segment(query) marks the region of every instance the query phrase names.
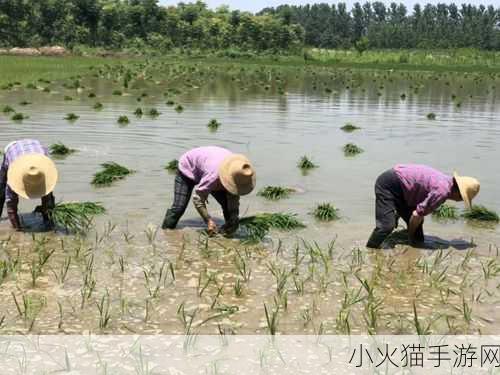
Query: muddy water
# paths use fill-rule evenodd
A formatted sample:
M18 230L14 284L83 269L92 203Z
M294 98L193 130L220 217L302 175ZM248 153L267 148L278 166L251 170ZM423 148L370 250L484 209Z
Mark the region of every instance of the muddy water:
M198 311L193 320L195 329L210 333L226 328L241 333L266 332L263 304L280 307L280 332L342 332L341 303L350 291L357 292L361 284L353 274L369 279L379 288L370 308L381 298L378 332L411 332L412 300L416 300L422 316L433 322L436 309L452 318L439 320L433 327L435 332L496 331L500 322L485 320L496 309L496 244L500 242L497 226L479 226L464 222L440 223L429 218L426 223L427 247L451 250L450 255L430 272L422 262L430 262L439 255L398 248L395 257L366 253L359 260L351 254L352 249L363 245L372 228L374 212L373 182L380 173L397 163L426 163L444 171L473 175L483 182L478 201L493 209L500 209L500 197L496 192L500 179L494 164L500 155L497 146L500 133L497 79L489 76L382 72L364 72L267 68L249 68L241 74L239 67L202 68L203 75L166 72L159 68L150 70L151 80L135 79L130 89L123 89L120 76L112 73L80 79L84 89L65 89L60 82L50 84L51 93L20 88L0 92L0 102L31 116L21 123L13 123L8 116L0 113L0 144L24 137L37 138L47 144L60 141L79 152L57 162L61 176L56 192L57 200L100 201L108 208L108 216L97 221L101 242L89 238L82 246L69 237L64 251L51 235L48 247L57 249L34 288L30 287L30 266L26 263L4 282L6 330L28 329L25 321L16 315L16 307L9 293L14 290L43 295L47 302L33 327L41 332L94 330L98 329L98 304L108 289L113 318L108 329L119 332L186 332L179 310ZM173 196L173 176L162 167L192 147L216 144L248 155L258 171L258 186L279 185L296 188L298 192L284 201L270 203L254 194L242 199L242 213L281 211L296 212L308 228L291 234L273 233L274 243L243 256L251 266L250 282L245 282L235 268L235 246L242 252L239 242L219 239L205 246L200 234L201 222L191 206L176 232L158 233L152 245L143 232L150 224L158 226ZM109 188L94 188L89 184L100 163L113 160L138 172ZM330 269L302 245L299 250L305 260L297 265L293 245L298 238L318 242L325 252L328 242L336 238L335 250L329 258ZM316 203L331 201L341 210L342 220L329 224L319 224L309 214ZM93 254L95 263L96 289L81 310L82 276ZM366 333L366 291L362 290L363 301L352 305L350 331ZM23 261L34 255L31 236L17 234L5 247L13 257L20 247ZM463 298L471 299L477 316L472 323L451 325ZM289 296L276 298L276 279L269 270L271 263L290 272L286 283ZM302 155L308 155L320 167L303 176L295 165ZM165 262L158 296L147 285L144 271L156 275ZM73 260L66 280L61 287L50 268L59 270L69 255ZM182 92L171 98L185 107L181 114L166 104L165 90L174 87ZM342 146L348 142L357 143L365 152L353 158L343 157ZM135 108L157 108L162 114L156 118L133 116ZM494 260L493 275L482 278L482 264ZM242 298L235 296L234 285L238 277L245 286ZM362 129L348 134L339 130L348 121ZM213 117L223 125L215 132L210 132L206 125ZM132 122L126 126L116 124L119 115L128 115ZM109 220L118 226L107 236L102 228ZM63 305L64 323L60 329L57 300ZM62 119L70 111L81 117L73 123ZM469 250L474 253L468 266L461 266ZM24 221L36 228L36 220L27 214ZM296 290L302 279L306 286L303 295ZM97 100L105 106L99 112L92 108ZM167 269L170 261L176 270L174 279ZM23 202L22 209L29 212L34 203ZM8 224L2 223L3 237L8 236ZM114 89L122 89L124 96L111 95ZM435 112L437 120L427 120L427 113ZM435 280L445 268L446 280ZM216 203L208 207L221 216ZM277 246L278 237L285 240L282 249ZM127 266L122 274L120 255ZM213 279L199 296L206 280ZM19 106L24 99L33 104ZM144 91L148 95L136 101Z

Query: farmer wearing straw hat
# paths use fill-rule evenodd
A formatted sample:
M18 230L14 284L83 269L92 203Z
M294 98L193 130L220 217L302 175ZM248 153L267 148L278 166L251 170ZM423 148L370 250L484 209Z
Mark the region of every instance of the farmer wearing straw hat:
M175 181L174 201L172 207L167 211L162 225L162 229L174 229L186 209L194 189L193 202L196 209L207 225L209 235L217 233L217 226L209 214L206 205L209 195L212 195L222 208L225 221L225 225L220 229L223 234L229 235L235 232L239 225L239 197L250 193L255 188L256 175L251 163L245 156L233 153L223 148L211 146L192 149L179 158L178 172Z
M380 175L375 183L376 207L376 226L366 246L370 248L379 248L383 242L397 226L398 218L401 217L407 223L409 239L412 245L421 245L424 241L423 224L425 216L433 212L448 199L456 201L464 201L466 208L470 208L472 199L479 193L480 187L479 181L471 177L460 176L456 173L451 177L430 167L423 165L406 165L400 164Z
M18 214L18 208L19 196L28 199L37 199L41 198L42 204L35 211L41 212L44 218L44 222L47 226L51 225L48 211L54 207L55 201L52 192L57 182L58 174L56 167L52 160L48 156L48 150L38 140L28 139L24 139L9 143L4 151L4 157L0 172L0 217L6 202L8 217L14 229L21 232L22 228Z

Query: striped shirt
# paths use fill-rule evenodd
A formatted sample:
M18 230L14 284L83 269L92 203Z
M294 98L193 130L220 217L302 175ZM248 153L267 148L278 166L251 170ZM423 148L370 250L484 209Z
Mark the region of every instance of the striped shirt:
M401 164L393 167L401 183L403 190L406 202L409 207L415 207L415 210L419 216L425 216L433 212L451 196L454 183L453 177L445 174L428 166L412 164Z
M10 166L15 160L21 156L29 154L42 154L48 156L48 149L41 144L38 140L30 139L22 139L11 143L5 148L4 153L4 157L1 169L3 173L0 174L5 180L7 177L7 172ZM7 202L17 198L17 195L7 184L5 192L5 197ZM0 183L7 183L7 181L1 181Z

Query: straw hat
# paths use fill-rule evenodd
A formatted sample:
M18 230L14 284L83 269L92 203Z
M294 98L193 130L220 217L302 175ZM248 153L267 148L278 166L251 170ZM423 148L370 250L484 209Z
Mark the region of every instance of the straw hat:
M242 196L250 193L254 189L256 180L256 175L250 161L243 155L233 154L225 159L221 164L219 168L219 177L222 184L227 191L234 195Z
M52 160L47 156L40 154L29 154L18 157L9 167L7 177L7 182L10 188L21 197L28 199L36 199L47 195L53 191L57 182L58 174L56 167Z
M458 175L457 172L454 172L454 178L457 184L462 198L464 202L467 209L471 209L471 202L474 197L479 193L480 189L480 182L476 179L471 177L461 176Z

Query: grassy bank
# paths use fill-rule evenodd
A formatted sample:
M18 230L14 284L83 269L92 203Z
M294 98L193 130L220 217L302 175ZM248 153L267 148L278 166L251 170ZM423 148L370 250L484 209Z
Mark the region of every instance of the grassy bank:
M0 56L0 86L13 82L19 82L23 83L34 82L39 79L52 80L58 80L68 78L74 75L87 73L90 66L95 66L117 60L98 57L79 57L75 56L67 57L43 57L21 56Z
M154 59L169 60L173 62L200 62L214 64L236 63L238 64L292 66L312 65L343 68L421 71L440 71L500 73L500 52L481 51L472 49L440 50L427 51L423 50L388 50L366 51L361 54L351 50L331 50L309 49L302 55L255 55L248 52L245 57L239 56L229 57L220 52L214 53L193 53L189 56L183 55L170 55L159 57L150 57ZM79 56L59 57L34 57L0 56L0 86L13 82L29 83L40 79L59 80L87 72L90 66L122 62L134 57L83 57Z

